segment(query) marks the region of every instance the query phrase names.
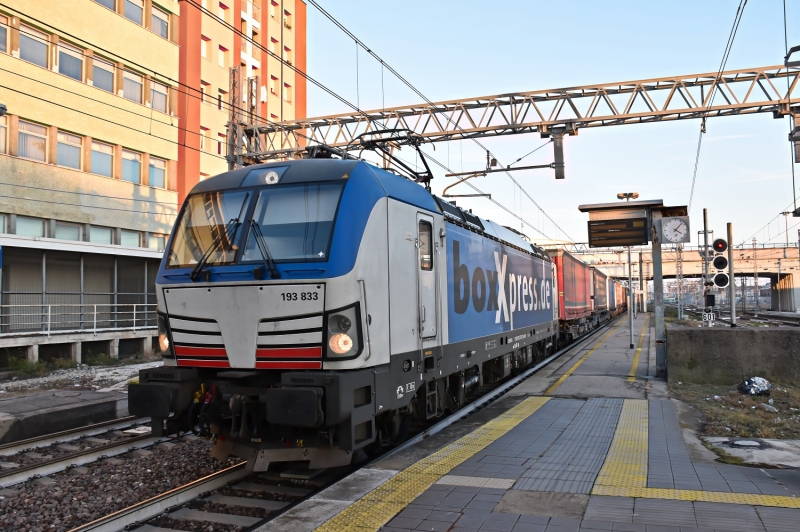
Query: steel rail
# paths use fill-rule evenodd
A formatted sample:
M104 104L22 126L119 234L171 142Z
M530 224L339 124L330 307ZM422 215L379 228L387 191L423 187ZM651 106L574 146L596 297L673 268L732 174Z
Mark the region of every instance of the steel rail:
M127 416L90 425L84 427L57 432L0 445L0 456L8 456L24 450L34 449L62 442L73 441L80 438L102 434L111 430L117 430L134 425L149 423L151 418L141 418L134 416Z
M246 469L246 461L238 464L173 489L156 496L113 513L91 522L72 529L68 532L116 532L130 525L153 518L171 507L189 502L204 493L221 487L230 482L238 480L250 474Z
M6 487L24 482L38 476L45 476L62 471L71 466L78 466L90 463L102 458L116 456L137 449L147 447L167 439L162 437L154 437L149 435L135 436L120 442L114 442L68 454L61 457L0 472L0 487Z

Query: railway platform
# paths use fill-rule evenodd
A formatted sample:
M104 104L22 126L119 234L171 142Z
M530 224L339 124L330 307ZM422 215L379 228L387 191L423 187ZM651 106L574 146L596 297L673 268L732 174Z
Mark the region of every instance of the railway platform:
M564 355L490 405L433 436L363 468L261 527L259 531L373 532L448 531L574 532L607 530L653 532L726 531L761 532L796 531L800 524L800 471L760 469L719 463L694 434L692 414L679 402L669 399L664 381L654 378L655 348L651 314L639 314L634 324L636 350L629 349L629 332L625 315Z

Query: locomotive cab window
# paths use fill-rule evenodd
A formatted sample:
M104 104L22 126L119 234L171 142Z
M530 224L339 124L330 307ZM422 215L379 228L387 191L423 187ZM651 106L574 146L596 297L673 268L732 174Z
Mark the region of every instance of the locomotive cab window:
M432 226L429 222L423 221L419 221L418 225L419 241L419 253L420 269L423 270L429 271L433 269L432 243Z
M259 241L264 244L273 260L287 262L327 261L333 232L334 222L343 187L342 183L323 183L281 186L270 186L260 191L250 227L247 228L248 239L241 262L263 260L263 253L260 249Z

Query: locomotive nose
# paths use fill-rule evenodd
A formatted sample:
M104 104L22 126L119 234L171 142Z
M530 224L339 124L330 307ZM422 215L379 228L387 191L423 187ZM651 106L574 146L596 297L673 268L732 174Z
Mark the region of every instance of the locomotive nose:
M321 368L323 336L322 331L324 304L324 283L309 284L287 284L186 287L164 289L164 296L168 312L174 351L179 366L192 367L224 367L248 369L317 369Z

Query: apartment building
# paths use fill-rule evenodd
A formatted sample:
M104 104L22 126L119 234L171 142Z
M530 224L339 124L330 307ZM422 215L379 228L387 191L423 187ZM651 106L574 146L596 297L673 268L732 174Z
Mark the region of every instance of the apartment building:
M178 209L178 149L180 122L176 108L179 91L179 3L175 0L10 0L0 6L0 101L7 106L7 115L0 119L0 244L2 251L2 306L0 310L0 336L29 331L81 330L92 324L95 329L118 328L130 323L138 305L154 304L154 278L164 246ZM147 307L139 307L138 326L142 327Z
M291 67L306 72L306 3L302 0L190 0L182 4L180 21L179 42L181 50L180 81L183 86L197 88L193 91L178 94L178 113L184 128L178 150L178 181L176 188L180 200L199 180L227 171L227 125L230 118L230 68L241 68L241 83L244 87L248 78L257 79L256 95L258 120L279 122L306 116L306 80ZM245 107L246 95L242 89L239 106Z

